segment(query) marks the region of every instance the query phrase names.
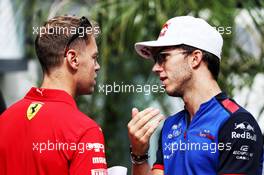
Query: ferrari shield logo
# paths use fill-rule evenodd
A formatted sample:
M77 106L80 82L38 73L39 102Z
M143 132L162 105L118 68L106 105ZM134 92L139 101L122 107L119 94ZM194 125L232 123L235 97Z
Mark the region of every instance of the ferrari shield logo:
M37 113L43 105L43 103L39 102L32 102L29 106L27 110L27 116L28 120L31 120Z

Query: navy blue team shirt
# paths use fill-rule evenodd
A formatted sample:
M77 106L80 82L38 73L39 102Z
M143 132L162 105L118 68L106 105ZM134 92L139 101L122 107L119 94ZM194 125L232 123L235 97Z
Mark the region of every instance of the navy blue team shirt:
M165 175L212 175L216 174L223 175L261 175L263 160L263 139L261 131L255 119L250 113L240 106L233 100L227 97L225 93L221 93L201 105L199 109L193 117L192 121L190 121L188 111L186 110L179 112L172 116L168 117L164 123L159 141L159 145L157 153L157 159L153 166L153 169L163 169Z

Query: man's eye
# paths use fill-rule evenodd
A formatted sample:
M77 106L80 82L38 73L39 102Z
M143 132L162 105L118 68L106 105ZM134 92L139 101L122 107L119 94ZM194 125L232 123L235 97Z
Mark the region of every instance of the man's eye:
M156 61L160 64L161 64L165 61L167 56L168 56L168 54L162 53L160 53L156 59Z
M165 54L160 54L160 58L162 61L169 55L167 54L163 53Z
M154 57L154 59L155 63L162 64L165 60L167 56L168 55L164 53L160 53L158 54Z
M91 58L93 58L95 63L98 62L98 55L96 55Z
M99 55L94 55L93 57L94 59L98 59Z

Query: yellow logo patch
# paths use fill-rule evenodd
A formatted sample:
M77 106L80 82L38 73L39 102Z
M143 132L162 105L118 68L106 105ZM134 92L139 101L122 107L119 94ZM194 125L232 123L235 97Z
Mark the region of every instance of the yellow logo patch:
M43 103L39 102L32 102L29 106L27 110L27 116L28 120L31 120L33 117L34 119L34 117L43 105Z

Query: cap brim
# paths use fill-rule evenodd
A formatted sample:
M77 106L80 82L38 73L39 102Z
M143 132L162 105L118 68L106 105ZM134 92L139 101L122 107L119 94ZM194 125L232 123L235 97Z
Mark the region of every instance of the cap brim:
M151 41L139 42L135 44L135 49L138 54L142 57L148 59L153 58L153 48L168 46L179 45L174 43L163 42L156 40L155 41Z

